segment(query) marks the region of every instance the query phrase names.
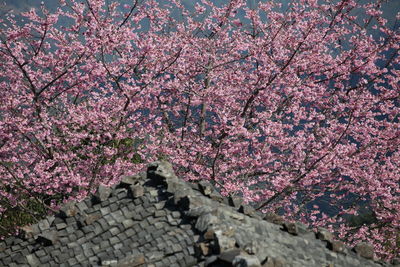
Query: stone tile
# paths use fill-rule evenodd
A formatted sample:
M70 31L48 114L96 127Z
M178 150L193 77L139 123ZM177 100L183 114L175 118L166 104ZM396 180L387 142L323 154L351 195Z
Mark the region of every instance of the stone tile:
M373 253L370 246L363 244L355 248L360 257L346 248L344 244L331 240L331 235L320 228L317 237L300 223L289 224L270 214L261 216L249 206L245 206L240 199L228 199L218 202L219 195L206 186L201 189L211 196L207 197L192 188L199 189L196 184L190 185L180 180L169 182L165 181L156 187L147 185L143 181L139 183L145 194L134 199L126 198L126 189L113 187L110 191L112 195L108 199L93 205L86 201L76 203L75 207L79 210L75 217L51 217L33 226L36 230L56 231L58 239L54 239L53 243L43 247L31 237L26 241L15 238L10 238L0 242L0 266L23 266L27 264L45 266L95 266L99 264L114 261L114 265L132 255L142 255L148 262L144 266L204 266L218 259L217 251L222 252L232 246L250 254L258 254L259 258L266 259L267 266L290 266L295 259L297 266L324 266L330 262L338 266L353 266L376 267L380 265L369 259ZM174 206L174 196L170 194L175 194L176 199L181 199L189 202L181 207ZM209 250L206 254L193 246L200 241ZM256 256L241 257L240 261L250 263ZM199 262L192 256L200 253L204 254L203 262ZM242 214L222 203L226 203L241 209ZM280 230L280 225L284 225L287 233ZM212 230L212 234L208 236L203 231ZM216 218L215 220L205 220L206 216ZM204 230L197 232L195 226ZM92 215L90 222L86 219ZM272 224L268 221L279 224ZM161 171L159 175L164 175Z

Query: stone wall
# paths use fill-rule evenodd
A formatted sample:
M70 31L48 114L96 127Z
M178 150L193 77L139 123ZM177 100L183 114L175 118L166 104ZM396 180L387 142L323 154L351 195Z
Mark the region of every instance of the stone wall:
M224 198L207 181L191 184L176 177L170 164L166 162L156 162L149 165L147 173L124 177L118 185L110 188L100 186L96 194L79 203L71 202L65 205L58 214L48 217L37 224L25 227L20 236L8 238L0 243L0 266L172 266L266 266L270 267L287 266L394 266L388 263L374 261L372 246L362 243L351 249L338 241L334 241L331 233L321 228L316 234L299 223L289 223L277 215L258 213L249 206L243 205L240 198Z

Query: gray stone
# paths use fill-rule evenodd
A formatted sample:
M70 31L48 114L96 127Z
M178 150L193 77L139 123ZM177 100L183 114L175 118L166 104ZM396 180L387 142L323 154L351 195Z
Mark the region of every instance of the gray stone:
M148 177L156 184L165 184L167 180L177 180L177 178L173 170L173 169L172 165L168 162L164 161L157 161L150 164L149 164L147 172Z
M284 230L291 234L296 235L303 235L310 234L314 235L308 230L307 226L299 222L292 223L290 222L286 222L282 225L284 226Z
M174 194L182 190L186 190L184 189L189 188L191 189L184 181L176 179L172 179L167 181L167 192L173 194Z
M199 186L197 182L188 182L188 184L192 189L196 191L200 191L200 190Z
M144 190L143 186L138 183L136 184L130 186L130 187L132 194L133 197L135 198L142 197L144 194Z
M215 231L215 237L217 249L218 252L221 253L225 251L229 250L235 247L236 243L236 240L233 238L224 234L222 230L219 230Z
M198 217L202 215L207 213L211 213L213 210L213 208L209 206L200 206L191 209L185 212L186 216L193 217Z
M215 236L215 232L214 229L210 228L204 233L203 238L206 240L214 240Z
M29 265L32 266L40 266L41 264L38 258L33 254L30 254L26 256L26 259Z
M239 255L237 256L236 256L232 263L234 267L261 267L261 264L259 260L256 256L248 255Z
M283 267L287 266L284 264L286 263L284 259L280 258L278 258L268 257L265 262L264 262L262 266L265 267Z
M180 196L179 207L184 210L192 210L192 209L204 206L216 207L215 202L205 197L201 196L197 196L190 194L186 195L182 194Z
M96 203L104 201L108 199L112 192L112 188L104 186L105 185L99 185L96 192L93 196L94 199Z
M218 259L226 263L233 264L233 262L236 256L240 255L242 253L240 249L232 249L222 252L218 257Z
M167 192L173 194L174 194L174 204L176 205L180 205L181 200L187 197L188 196L193 196L193 189L184 182L185 181L171 179L173 180L167 180L166 182L168 186L167 187Z
M131 255L125 258L118 262L117 266L120 267L131 267L140 266L145 264L145 258L143 254L139 254L141 255Z
M321 241L326 241L331 242L333 239L333 234L326 229L324 228L319 227L321 228L318 228L317 235L316 235L318 239L323 240Z
M39 229L42 231L46 230L50 228L50 224L49 224L48 220L44 219L45 220L41 220L38 224Z
M218 260L218 256L217 255L213 255L211 256L206 258L206 260L204 262L204 266L213 266L212 264L214 263Z
M55 225L57 230L65 229L67 226L67 224L63 223L59 223Z
M254 240L246 244L243 248L244 251L250 255L254 255L257 254L257 253L259 249L259 245Z
M209 196L209 198L215 201L222 203L225 199L218 191L214 190L214 192L213 190Z
M197 248L200 254L204 256L208 256L211 252L211 250L208 243L207 243L202 242L197 245Z
M172 213L172 217L176 219L180 218L181 217L181 213L177 211L173 211Z
M225 222L213 227L214 232L222 233L222 234L229 237L233 237L235 235L236 231L237 228L235 226Z
M155 204L154 203L154 207L158 210L160 210L164 208L166 203L165 201L160 201L162 202L159 202Z
M207 230L209 226L219 223L219 219L215 216L209 213L205 214L204 214L199 217L196 222L195 227L198 231L203 232Z
M359 255L362 257L369 259L373 259L374 257L374 249L372 245L364 242L361 242L354 247L354 251Z
M209 181L203 180L202 180L198 182L200 192L204 195L206 196L210 196L213 191L215 190L214 188Z
M159 196L158 195L158 191L154 189L155 190L150 190L149 192L150 196L155 197Z
M116 266L118 262L116 259L104 259L106 260L102 260L101 263L102 266Z
M128 188L132 185L136 184L141 180L142 176L140 175L128 175L126 176L122 176L121 180L120 181L119 187Z
M82 202L78 202L77 201L76 206L80 211L84 211L88 209L88 207L85 201L80 201Z
M113 194L119 199L125 199L123 198L127 197L127 194L128 192L127 188L118 188L112 191L116 192Z
M228 202L230 206L237 208L239 208L243 203L243 199L239 197L235 196L229 196L228 198Z
M47 216L47 219L46 219L49 223L50 226L54 225L53 224L56 220L56 218L54 215L50 215L52 216ZM63 221L65 221L60 218L57 218L58 219L61 221L61 220ZM68 218L65 219L68 220ZM70 219L72 219L71 217Z
M78 210L76 206L75 207L76 202L74 200L63 205L59 212L60 212L60 215L65 218L68 217L73 217L77 215Z
M182 247L178 244L173 244L171 247L174 253L176 253L182 251Z
M36 240L36 241L44 246L49 246L54 245L58 242L59 238L58 236L58 232L54 230L50 230L52 231L47 231L40 234Z
M330 242L328 242L328 248L333 251L337 253L341 253L345 254L346 252L346 247L344 243L340 241L334 240Z
M264 220L265 220L272 223L279 225L283 225L285 222L285 220L280 216L276 214L271 212L267 212L266 214L265 212Z
M20 231L22 236L26 239L34 238L36 235L40 233L40 231L38 225L27 225L23 227L22 226Z
M197 259L195 257L191 256L185 256L184 258L185 266L188 267L193 266L197 264Z
M84 221L86 225L90 225L98 220L102 217L101 214L102 213L97 212L99 213L88 214L90 215L85 215L84 220Z
M391 264L394 265L400 265L400 258L394 258L391 260Z
M165 217L166 215L166 211L164 210L156 210L154 214L155 217Z
M150 251L145 254L145 258L149 260L148 261L152 262L163 259L164 253L160 251Z
M241 205L238 210L239 212L249 216L251 216L255 213L255 209L248 205Z

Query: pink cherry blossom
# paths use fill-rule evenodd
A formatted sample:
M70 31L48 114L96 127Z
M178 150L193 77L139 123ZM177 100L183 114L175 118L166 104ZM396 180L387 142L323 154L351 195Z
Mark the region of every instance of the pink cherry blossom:
M90 0L83 3L72 0L60 2L60 8L54 12L47 11L45 6L21 14L25 22L9 13L2 21L0 51L0 211L16 207L27 208L27 199L39 200L48 208L55 207L63 201L83 198L100 184L110 185L117 182L122 175L135 173L143 169L147 163L161 158L173 162L178 175L188 180L208 179L226 195L239 195L263 211L277 211L289 219L329 228L350 245L364 240L373 243L379 257L388 259L400 253L398 242L400 229L400 135L399 112L400 86L399 57L400 41L399 28L390 28L382 15L380 1L370 0L363 4L352 1L292 1L284 11L279 3L268 1L249 8L244 0L226 0L222 6L209 1L199 1L192 10L176 0L156 1L136 1L121 7L116 1ZM362 212L362 204L373 213L373 220L359 225L350 225L345 217ZM62 26L61 20L69 21Z

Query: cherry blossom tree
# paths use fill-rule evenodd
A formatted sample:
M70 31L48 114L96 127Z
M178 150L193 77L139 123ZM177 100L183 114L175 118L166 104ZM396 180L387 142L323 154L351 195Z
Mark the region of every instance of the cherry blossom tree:
M227 0L220 6L209 0L197 1L192 9L177 1L134 0L126 4L101 0L63 0L55 13L43 7L20 14L24 19L9 14L2 20L0 54L0 206L4 218L10 208L32 213L29 204L34 201L47 209L55 208L62 200L81 199L101 184L109 185L117 182L121 175L138 172L149 162L161 158L170 160L176 168L178 175L189 180L208 179L226 195L239 195L262 211L278 212L289 219L302 221L311 225L328 227L349 244L361 241L372 242L379 257L388 258L400 253L399 237L400 227L400 196L399 51L400 37L397 22L390 28L382 15L380 0L361 4L354 0L308 0L292 1L286 8L273 1L261 1L255 6L249 7L244 0ZM362 206L367 207L374 220L352 226L345 217L360 212Z

